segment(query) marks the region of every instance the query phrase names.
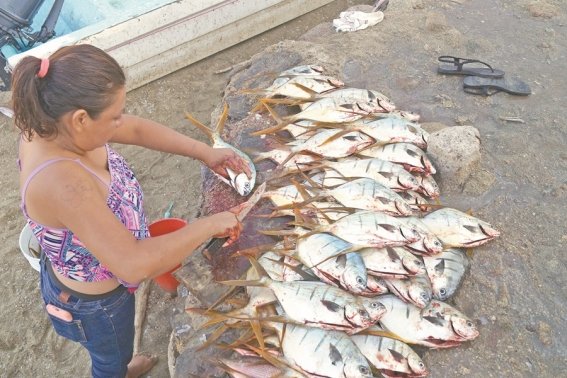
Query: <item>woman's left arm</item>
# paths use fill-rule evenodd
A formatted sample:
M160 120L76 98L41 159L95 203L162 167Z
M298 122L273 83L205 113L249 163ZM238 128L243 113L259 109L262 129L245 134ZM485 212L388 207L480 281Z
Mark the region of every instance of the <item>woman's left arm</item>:
M214 152L212 148L206 144L176 131L159 123L136 116L124 114L122 118L122 125L116 131L110 142L116 143L136 145L159 151L190 157L206 162Z
M210 169L224 177L228 177L225 168L229 168L235 172L245 172L250 178L251 174L250 169L244 161L232 150L225 148L213 148L206 144L181 133L175 130L153 121L139 117L125 114L122 119L122 125L118 127L110 142L116 143L136 145L148 148L153 150L175 154L197 159L204 163Z

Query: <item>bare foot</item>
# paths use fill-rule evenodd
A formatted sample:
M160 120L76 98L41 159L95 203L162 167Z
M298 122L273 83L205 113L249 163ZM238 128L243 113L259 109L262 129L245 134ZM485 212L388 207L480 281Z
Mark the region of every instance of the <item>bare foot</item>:
M141 353L134 356L128 365L127 378L137 378L146 373L150 371L157 362L159 357L153 355L144 353Z

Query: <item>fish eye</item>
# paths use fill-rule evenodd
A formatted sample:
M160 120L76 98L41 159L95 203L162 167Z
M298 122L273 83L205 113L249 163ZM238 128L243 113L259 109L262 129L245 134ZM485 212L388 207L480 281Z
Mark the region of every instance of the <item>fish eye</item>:
M360 284L364 284L364 279L363 281L362 277L358 276L356 279L357 283Z
M443 288L442 287L439 291L440 295L445 296L446 294L446 290Z
M420 362L418 366L421 368L424 368L425 366L423 362Z
M473 323L471 321L467 321L467 323L466 323L468 327L473 327Z
M364 366L360 366L359 369L360 373L364 375L366 375L370 374L370 372L368 368Z
M381 305L381 303L379 302L372 302L371 305L371 307L375 309L380 307Z
M441 242L439 240L435 240L434 243L436 246L441 246Z
M423 265L423 264L420 260L416 260L415 263L418 267L419 266Z

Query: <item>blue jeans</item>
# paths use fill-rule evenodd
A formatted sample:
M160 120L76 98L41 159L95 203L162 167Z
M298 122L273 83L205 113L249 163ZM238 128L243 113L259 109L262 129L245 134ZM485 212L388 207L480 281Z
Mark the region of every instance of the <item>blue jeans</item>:
M72 295L65 301L60 300L61 290L54 284L45 267L45 259L41 259L41 275L40 286L43 299L46 305L51 304L72 314L73 320L69 322L48 314L55 330L58 334L70 340L81 343L89 352L92 362L91 372L93 377L125 377L127 372L127 365L132 358L133 352L135 301L135 296L126 290L98 300L87 300L78 298Z

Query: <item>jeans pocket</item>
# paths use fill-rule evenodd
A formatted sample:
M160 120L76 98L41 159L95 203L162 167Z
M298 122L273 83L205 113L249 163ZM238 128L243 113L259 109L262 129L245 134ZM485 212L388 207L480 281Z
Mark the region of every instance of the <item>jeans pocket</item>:
M82 325L81 320L65 321L54 316L50 314L48 314L56 333L72 341L83 343L88 342Z

